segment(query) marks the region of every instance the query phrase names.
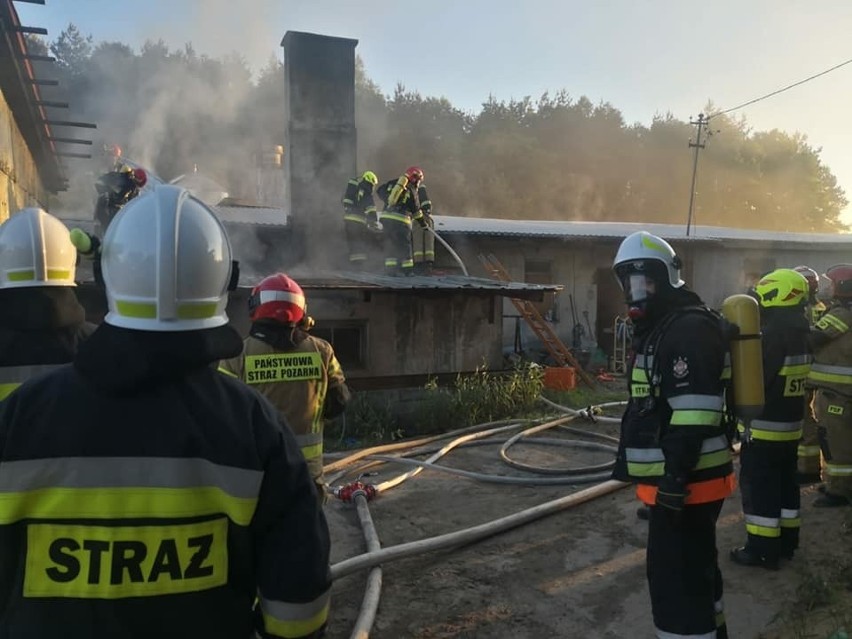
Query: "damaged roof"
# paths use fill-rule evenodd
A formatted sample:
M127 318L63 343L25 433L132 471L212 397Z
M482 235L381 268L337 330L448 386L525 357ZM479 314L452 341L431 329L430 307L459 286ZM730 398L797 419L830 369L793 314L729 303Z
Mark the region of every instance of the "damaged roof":
M377 273L355 272L308 273L302 274L294 271L289 274L306 290L347 291L414 293L420 295L427 293L438 294L452 292L464 292L492 296L503 296L534 300L541 299L544 293L561 291L564 286L555 284L536 284L512 281L508 282L453 274L417 275L395 277ZM240 278L240 287L254 287L265 275L246 274Z
M668 240L685 241L744 241L852 245L852 233L793 233L778 231L707 226L694 226L687 237L685 225L642 223L586 221L557 221L517 220L444 216L434 216L436 230L440 233L502 237L553 238L561 239L584 238L602 238L621 239L630 234L639 231L646 231Z

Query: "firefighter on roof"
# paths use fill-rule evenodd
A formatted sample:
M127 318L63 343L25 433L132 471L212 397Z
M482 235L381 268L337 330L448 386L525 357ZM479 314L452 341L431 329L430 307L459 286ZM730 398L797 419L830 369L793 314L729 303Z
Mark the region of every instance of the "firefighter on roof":
M426 226L419 197L419 187L424 178L423 171L417 167L409 167L403 175L382 185L379 190L380 197L385 201L386 206L380 217L383 228L385 261L385 270L388 275L412 275L414 264L411 241L412 219L422 227Z
M637 483L637 496L650 507L647 555L647 571L654 623L658 637L727 637L722 606L722 579L717 563L715 527L724 500L734 489L733 469L723 422L724 386L722 382L726 344L719 317L705 307L700 298L687 288L680 275L680 261L669 243L644 231L629 235L619 247L613 267L624 294L634 328L633 361L629 364L630 398L622 420L621 440L612 478Z
M344 211L344 220L346 236L349 249L349 259L350 265L356 268L363 268L367 259L371 241L370 236L371 232L380 230L377 220L375 203L373 194L374 188L378 183L378 179L375 173L371 171L365 171L359 178L352 178L348 181L342 202Z
M140 167L134 168L126 164L121 164L113 170L102 175L98 178L95 185L98 196L97 197L94 218L100 227L100 236L103 237L107 228L119 210L127 203L138 195L147 182L147 172Z
M803 311L808 299L808 281L799 273L790 269L778 269L764 276L753 288L761 308L762 355L765 403L761 414L747 424L740 424L742 443L740 481L747 540L745 546L733 549L730 556L738 564L776 569L781 557L792 558L799 544L800 512L800 496L796 476L797 452L805 410L805 382L810 371L811 357L808 341L809 326Z
M85 312L74 293L77 252L70 239L69 231L60 220L37 208L28 208L14 214L0 226L0 401L7 396L25 380L72 360L80 343L94 331L95 327L85 321Z
M252 324L249 337L245 339L242 354L221 363L222 370L241 379L266 396L277 409L282 420L292 428L313 477L320 500L325 502L326 492L323 477L323 435L325 418L332 418L342 413L350 397L343 371L329 343L308 333L314 320L307 315L305 296L299 284L285 274L279 273L266 278L252 290L249 305Z
M813 416L819 427L822 453L825 460L825 493L813 503L818 507L832 507L849 505L852 498L852 330L852 264L839 264L828 269L825 274L832 284L832 301L830 307L815 325L811 332L811 341L814 351L813 363L807 382L816 389Z
M173 637L219 639L320 637L327 619L329 597L329 537L326 521L313 495L312 482L293 435L280 425L274 407L239 381L215 371L216 361L240 353L241 338L228 324L225 307L236 278L228 236L212 211L179 187L164 184L132 201L111 228L104 245L103 268L109 310L104 322L80 348L75 362L24 384L0 405L0 633L5 637L56 637L95 639Z

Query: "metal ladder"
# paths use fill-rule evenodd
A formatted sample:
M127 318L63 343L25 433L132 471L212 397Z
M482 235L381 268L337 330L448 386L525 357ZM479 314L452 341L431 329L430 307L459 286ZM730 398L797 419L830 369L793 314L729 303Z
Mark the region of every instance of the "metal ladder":
M559 338L553 330L551 326L541 315L534 305L528 300L517 298L510 298L512 303L526 322L544 345L551 356L560 366L572 366L580 378L588 387L595 388L595 381L582 367L570 351ZM494 254L479 254L479 259L490 276L494 279L506 282L514 281Z

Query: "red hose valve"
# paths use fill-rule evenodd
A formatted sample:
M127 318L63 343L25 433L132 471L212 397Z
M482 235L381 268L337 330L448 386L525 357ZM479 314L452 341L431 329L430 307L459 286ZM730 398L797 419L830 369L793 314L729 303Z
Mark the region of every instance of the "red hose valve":
M351 502L359 494L364 496L367 501L371 501L377 494L377 491L374 485L356 481L337 489L336 494L338 498L345 502Z

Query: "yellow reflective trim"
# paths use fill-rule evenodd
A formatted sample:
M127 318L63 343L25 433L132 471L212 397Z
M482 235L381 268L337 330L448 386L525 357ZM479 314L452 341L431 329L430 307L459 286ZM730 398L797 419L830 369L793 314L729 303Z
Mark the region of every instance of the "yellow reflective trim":
M627 461L627 470L629 475L635 477L639 477L662 476L664 473L664 462L655 462L651 463L633 462Z
M323 375L322 357L319 352L301 353L274 353L246 356L244 367L244 380L249 384L288 382L322 379Z
M731 379L732 377L732 367L730 366L724 366L723 369L720 379L723 380Z
M204 302L202 303L183 303L178 305L177 312L178 319L206 319L212 317L216 314L218 302Z
M645 247L660 253L669 257L669 254L665 247L658 243L653 241L648 236L644 235L641 238L641 244Z
M155 303L137 302L132 302L124 300L116 300L116 310L118 314L125 317L145 319L155 319L157 316L157 307Z
M218 372L224 374L233 378L235 378L239 379L239 376L234 373L231 371L224 368L220 366L219 368L218 366Z
M385 211L381 213L380 218L381 221L390 220L400 222L410 227L412 226L411 218L407 215Z
M228 579L227 519L222 518L211 521L159 526L100 526L32 523L27 526L27 544L23 594L27 598L54 597L92 599L112 599L168 595L206 590L225 585Z
M114 487L94 488L48 488L17 492L0 492L0 525L11 524L26 519L77 519L181 518L225 514L235 523L242 526L248 526L253 518L258 498L242 498L231 496L218 487L207 486L191 488L147 488L141 487L119 488Z
M60 269L47 269L47 280L70 280L72 277L70 270Z
M848 384L852 384L852 375L837 374L820 372L812 369L808 376L808 380L822 381L831 383Z
M694 468L694 470L698 470L720 466L723 466L731 461L730 451L726 449L724 450L702 454Z
M829 405L827 408L827 413L834 415L843 415L844 411L843 406L839 405Z
M774 431L759 429L753 427L749 430L753 439L782 442L789 441L798 441L802 435L802 430L800 429L793 431Z
M797 449L798 455L800 457L804 457L819 456L821 452L820 446L816 445L799 445Z
M344 215L344 220L358 223L362 224L366 224L366 219L365 215L351 214Z
M118 300L116 302L116 309L119 315L126 317L145 319L155 319L157 316L157 307L156 303L141 302L133 302ZM189 302L179 304L177 308L177 319L205 319L215 316L218 305L218 302Z
M795 518L781 518L780 523L781 528L801 528L801 520L800 516Z
M305 460L310 460L322 457L323 451L323 443L306 446L301 448L302 453Z
M35 271L31 270L26 270L24 271L11 271L6 273L6 279L11 282L31 281L35 280Z
M769 527L746 523L746 529L748 533L757 536L769 538L777 538L781 536L781 532L780 527L776 528Z
M0 385L0 400L2 400L9 396L9 395L21 385L20 383L4 383Z
M326 604L322 609L310 618L298 621L290 620L280 620L264 611L263 614L264 626L267 633L286 639L294 639L306 636L317 631L326 623L329 610L329 604Z
M674 426L693 425L697 426L704 425L716 426L720 424L722 415L719 411L699 410L687 410L679 409L673 411L671 417L670 424Z
M842 333L849 330L849 326L839 318L829 313L825 315L817 322L816 326L822 329L832 327Z
M780 369L778 374L783 376L798 375L806 375L810 372L811 368L811 364L796 364L794 365L788 365L784 366Z

